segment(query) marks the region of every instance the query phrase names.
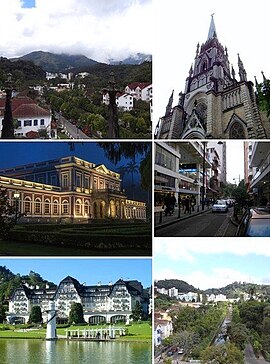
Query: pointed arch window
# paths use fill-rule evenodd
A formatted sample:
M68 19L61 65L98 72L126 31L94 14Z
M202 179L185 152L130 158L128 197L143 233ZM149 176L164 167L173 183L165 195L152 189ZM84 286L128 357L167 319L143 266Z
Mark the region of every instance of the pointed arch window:
M240 122L236 121L231 125L231 127L229 133L229 138L232 139L245 139L245 134L243 125Z
M207 60L205 59L202 64L201 68L201 72L202 72L206 71L208 67Z

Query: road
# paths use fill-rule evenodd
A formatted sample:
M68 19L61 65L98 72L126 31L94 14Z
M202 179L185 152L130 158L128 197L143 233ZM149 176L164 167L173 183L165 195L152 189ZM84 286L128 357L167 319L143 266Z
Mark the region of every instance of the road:
M59 119L59 124L63 125L64 133L72 139L91 139L90 137L85 134L75 125L74 125L71 123L61 115L59 114L57 114L57 115Z
M167 236L204 237L211 237L209 236L218 237L224 237L234 236L236 231L236 227L230 222L230 217L232 214L231 208L227 213L214 213L210 210L199 215L190 217L190 218L182 221L176 222L166 227L156 230L155 236L163 237Z
M253 351L251 344L248 344L245 349L245 364L268 364L270 363L264 360L265 359L260 359L256 358L256 357Z

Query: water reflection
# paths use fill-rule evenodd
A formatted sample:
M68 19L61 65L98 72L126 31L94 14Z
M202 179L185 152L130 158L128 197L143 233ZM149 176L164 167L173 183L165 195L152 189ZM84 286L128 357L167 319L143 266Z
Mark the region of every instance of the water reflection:
M16 339L0 339L0 364L21 363L34 364L38 363L45 364L60 364L78 363L82 364L86 363L113 364L129 363L130 364L151 364L151 343L135 343L101 342L80 342L76 341L72 342L64 340L53 341Z

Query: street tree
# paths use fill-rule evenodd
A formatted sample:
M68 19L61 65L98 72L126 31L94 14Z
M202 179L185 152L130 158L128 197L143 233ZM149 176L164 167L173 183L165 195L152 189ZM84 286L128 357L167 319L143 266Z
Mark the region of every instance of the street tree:
M40 306L32 306L29 318L29 323L36 323L34 324L42 323L42 314Z
M12 206L9 202L8 196L7 194L7 190L0 187L0 238L4 239L5 238L6 238L10 230L15 226L17 222L17 218L20 217L16 206Z
M139 302L137 301L133 310L132 309L132 313L131 318L134 320L132 321L139 322L137 321L141 320L143 314L141 306Z
M223 344L214 346L210 346L206 348L203 352L201 357L203 363L207 364L211 363L212 364L244 364L244 357L242 351L233 344L231 343L226 343L228 344Z
M84 323L83 308L81 304L82 303L74 303L71 305L71 309L69 314L69 318L68 320L69 324L80 324Z

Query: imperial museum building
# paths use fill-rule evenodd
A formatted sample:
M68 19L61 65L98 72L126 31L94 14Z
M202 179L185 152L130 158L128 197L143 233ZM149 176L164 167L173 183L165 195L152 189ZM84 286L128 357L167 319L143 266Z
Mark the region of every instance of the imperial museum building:
M18 213L23 215L18 222L25 223L85 223L89 222L93 219L121 219L146 220L146 203L128 199L125 193L121 188L121 181L120 174L110 170L103 164L98 165L81 159L74 156L70 156L62 158L17 166L17 167L0 170L0 187L6 189L10 203L16 206Z
M150 308L150 288L145 289L139 281L135 280L127 280L119 279L114 285L111 281L108 285L102 285L100 281L97 285L89 286L82 284L73 277L68 276L60 282L58 286L46 284L45 289L38 286L29 286L27 283L23 284L14 291L9 300L9 310L6 314L7 320L10 324L17 323L27 323L33 306L40 306L44 323L47 318L47 311L49 307L49 302L54 301L56 306L58 323L67 323L72 303L80 303L83 308L84 319L88 324L115 323L119 321L128 322L131 318L132 312L138 301L143 315L148 316Z

